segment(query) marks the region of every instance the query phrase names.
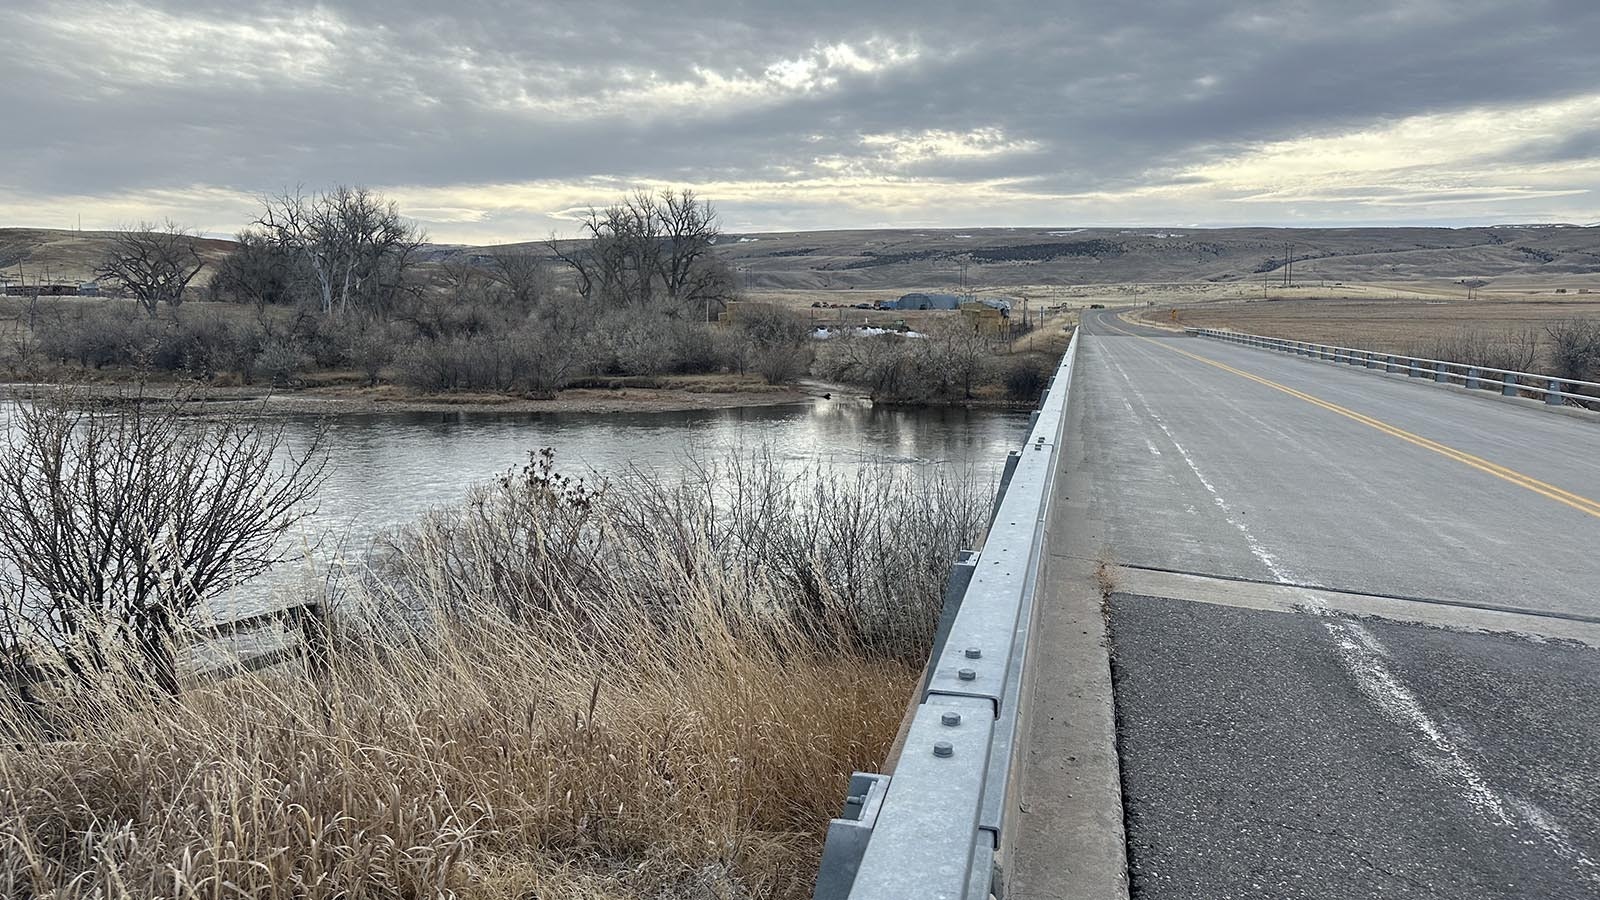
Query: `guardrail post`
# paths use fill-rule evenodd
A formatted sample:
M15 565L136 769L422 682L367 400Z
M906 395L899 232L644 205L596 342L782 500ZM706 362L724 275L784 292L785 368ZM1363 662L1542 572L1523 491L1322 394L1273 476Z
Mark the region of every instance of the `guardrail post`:
M1548 383L1548 389L1546 395L1546 405L1557 406L1563 405L1564 399L1561 394L1561 382L1556 379L1550 379Z
M1503 376L1502 395L1508 397L1518 397L1520 392L1517 377L1513 374L1508 373Z
M1480 386L1479 371L1477 367L1469 367L1465 383L1465 387L1470 390L1477 390Z
M1445 363L1439 361L1436 365L1435 381L1439 383L1448 383L1449 379L1447 372L1447 368Z
M951 566L943 596L942 609L937 624L931 659L938 659L943 653L951 627L959 611L976 569L977 550L961 550L958 561ZM927 691L933 676L933 668L930 664L924 672L923 691ZM1007 482L1016 465L1008 460Z
M1408 359L1408 377L1420 377L1422 373L1416 359Z
M1374 369L1378 367L1377 354L1371 353L1370 351L1366 353L1366 369Z
M812 900L847 900L889 784L890 776L858 772L851 775L843 816L831 820L826 836L823 857Z
M1394 355L1387 355L1385 369L1385 373L1394 373L1398 371L1398 366Z

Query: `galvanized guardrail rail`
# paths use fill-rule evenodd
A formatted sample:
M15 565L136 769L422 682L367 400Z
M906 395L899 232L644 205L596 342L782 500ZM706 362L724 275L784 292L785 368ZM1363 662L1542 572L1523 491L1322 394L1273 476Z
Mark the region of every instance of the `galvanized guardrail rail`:
M814 896L818 900L890 900L894 898L981 900L1000 893L996 855L1002 844L1019 734L1019 705L1047 519L1065 423L1065 413L1078 340L1075 334L1034 419L1024 448L1009 454L982 551L966 551L953 567L932 655L892 774L854 773L841 817L832 820Z
M1521 397L1524 393L1543 398L1547 405L1560 406L1570 400L1585 403L1600 402L1600 383L1558 378L1546 375L1331 345L1288 340L1215 329L1189 328L1186 333L1255 348L1269 350L1392 373L1403 373L1411 377L1428 378L1438 383L1458 384L1470 390L1498 391L1505 397Z

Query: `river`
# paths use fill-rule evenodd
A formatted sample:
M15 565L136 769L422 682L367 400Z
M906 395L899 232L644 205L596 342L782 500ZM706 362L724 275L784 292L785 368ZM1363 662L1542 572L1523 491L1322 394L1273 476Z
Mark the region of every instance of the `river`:
M634 466L672 475L689 460L763 451L780 466L846 469L868 463L945 469L985 480L995 479L1008 451L1019 448L1026 435L1030 415L1019 411L947 408L923 409L885 408L857 399L815 400L793 405L652 413L548 413L506 414L486 412L342 414L329 420L325 444L330 467L315 513L301 529L296 541L320 546L316 558L326 558L335 547L359 553L377 532L412 521L429 509L461 500L470 486L528 462L528 452L547 446L555 449L557 469L571 475L616 475ZM274 572L217 604L212 613L223 619L282 602L271 594L292 592L315 567L300 566L301 572ZM309 416L286 419L287 445L300 449L311 440L321 420Z

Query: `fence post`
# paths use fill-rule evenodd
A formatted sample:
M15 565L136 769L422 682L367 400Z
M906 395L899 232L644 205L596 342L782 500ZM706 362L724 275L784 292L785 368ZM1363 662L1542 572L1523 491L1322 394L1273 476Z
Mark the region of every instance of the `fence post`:
M1508 397L1515 397L1519 396L1519 392L1517 379L1515 375L1508 373L1503 376L1502 395Z
M1548 390L1545 397L1547 405L1556 406L1563 405L1564 399L1560 394L1562 383L1556 379L1550 379L1548 383Z
M1421 371L1416 359L1412 358L1408 362L1408 377L1420 377Z
M1385 370L1386 373L1394 373L1398 371L1398 367L1395 356L1393 354L1389 354L1386 359Z
M1446 364L1439 361L1436 365L1435 381L1438 383L1448 383L1449 379L1447 372L1447 368Z
M1476 390L1480 388L1479 371L1477 367L1469 367L1465 383L1465 387L1470 390Z

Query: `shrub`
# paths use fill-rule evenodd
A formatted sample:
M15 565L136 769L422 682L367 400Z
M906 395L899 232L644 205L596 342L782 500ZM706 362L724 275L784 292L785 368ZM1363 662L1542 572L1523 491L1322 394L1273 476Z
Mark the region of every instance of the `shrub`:
M1600 319L1589 320L1573 318L1548 324L1547 329L1551 344L1550 355L1554 374L1562 378L1572 380L1590 380L1600 374Z
M313 359L287 339L268 339L254 362L256 370L266 375L274 386L282 387L292 385L303 371L310 367Z
M374 322L369 324L355 336L348 354L350 362L364 374L369 385L376 385L383 368L394 362L399 354L401 341L395 327Z
M746 304L741 307L739 326L749 343L749 358L754 369L770 384L791 383L808 370L812 361L811 328L806 318L792 311L768 304Z
M973 483L904 469L865 467L844 478L816 470L786 475L778 461L760 457L725 459L672 483L641 471L601 486L556 474L548 450L523 469L478 490L460 507L433 513L389 539L376 570L402 606L439 605L470 610L487 603L514 617L574 616L629 600L666 615L679 606L678 595L717 583L721 604L741 605L758 595L784 598L776 610L801 632L849 640L851 651L917 661L925 655L939 611L946 570L958 550L976 540L987 507ZM452 572L448 586L434 583L438 572ZM662 570L663 557L679 561Z
M178 689L173 639L192 613L202 604L282 559L277 539L305 514L303 507L321 483L321 461L314 446L303 455L279 454L282 431L266 431L248 419L186 416L184 401L155 402L140 396L123 397L105 409L87 410L83 399L60 391L36 396L16 409L0 462L0 548L5 592L0 613L13 647L23 640L80 679L92 682L124 657L134 660L138 678L171 693Z
M1026 357L1015 361L1007 368L1004 379L1007 398L1013 401L1035 403L1039 401L1049 383L1051 373L1046 364L1039 360Z

